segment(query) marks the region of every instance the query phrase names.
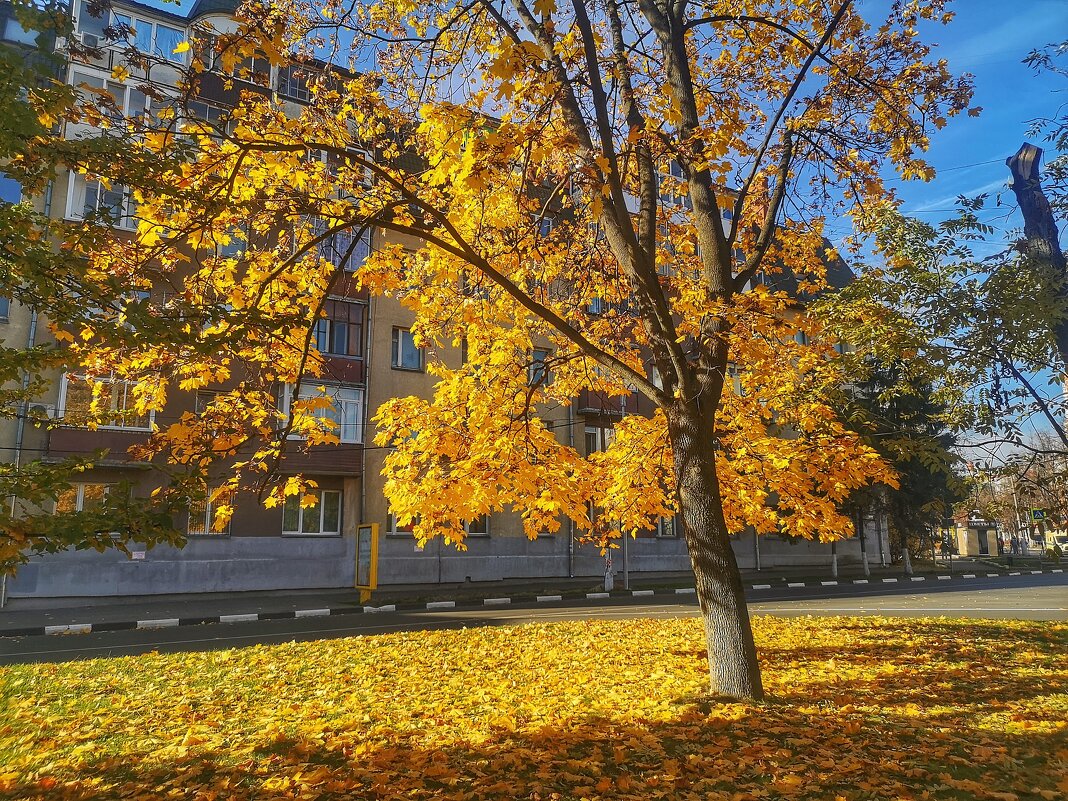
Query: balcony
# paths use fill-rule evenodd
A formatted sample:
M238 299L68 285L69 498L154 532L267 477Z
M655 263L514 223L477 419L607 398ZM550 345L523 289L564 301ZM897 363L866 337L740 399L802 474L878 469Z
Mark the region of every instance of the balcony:
M577 404L577 414L607 417L620 417L626 414L634 414L639 411L639 407L637 395L633 393L623 396L609 396L607 393L586 389L579 393Z

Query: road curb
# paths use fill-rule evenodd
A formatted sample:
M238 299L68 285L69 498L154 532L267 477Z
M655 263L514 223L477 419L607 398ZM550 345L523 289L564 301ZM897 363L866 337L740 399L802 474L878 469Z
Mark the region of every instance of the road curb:
M279 611L222 614L218 615L114 621L88 622L21 627L0 628L0 637L50 636L139 629L143 630L181 627L195 625L236 623L360 614L374 614L410 611L429 612L502 606L526 602L541 604L573 599L582 600L604 600L665 595L674 597L696 595L695 587L684 587L649 590L618 590L614 592L594 592L572 591L556 594L525 597L488 597L484 599L397 603L378 606L351 606ZM781 589L802 589L815 586L830 587L849 586L850 580L833 579L747 585L754 591ZM998 573L987 573L986 577L1014 577L1025 575L1063 574L1062 568L1037 571ZM867 585L874 581L887 584L899 583L905 579L889 577L880 579L851 579L852 585ZM975 579L977 574L932 575L930 578L940 581ZM911 576L910 582L926 581L929 576Z

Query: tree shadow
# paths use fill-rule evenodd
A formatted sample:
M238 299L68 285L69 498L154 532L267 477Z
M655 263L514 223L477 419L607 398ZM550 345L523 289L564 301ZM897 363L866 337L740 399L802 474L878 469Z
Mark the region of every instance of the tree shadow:
M1053 734L997 734L972 726L947 727L944 722L850 712L803 712L794 704L774 702L758 708L708 703L667 722L592 718L567 726L515 731L495 726L486 739L425 748L423 732L409 732L387 741L369 742L327 730L322 737L281 736L239 756L225 749L191 750L165 759L121 762L114 758L87 765L76 779L30 781L7 788L0 798L54 801L171 797L236 801L270 798L363 799L651 799L855 798L914 797L930 790L938 799L971 798L997 793L1056 792L1057 778L1047 758L1064 742Z

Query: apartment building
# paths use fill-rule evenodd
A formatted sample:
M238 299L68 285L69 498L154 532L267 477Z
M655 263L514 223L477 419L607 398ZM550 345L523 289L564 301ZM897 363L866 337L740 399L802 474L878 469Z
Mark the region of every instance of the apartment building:
M565 524L559 531L528 540L517 516L501 512L470 523L466 552L434 540L422 547L393 519L382 491L384 450L372 447L374 410L391 397L433 394L433 381L425 366L435 358L457 367L462 354L451 347L434 353L415 346L411 333L412 316L392 297L372 297L357 288L353 276L368 253L383 242L383 232L372 229L359 241L330 242L321 254L345 273L334 289L314 337L327 367L321 383L334 406L327 413L339 424L340 445L291 450L282 466L282 475L300 473L318 482L319 504L301 510L295 502L267 510L251 492L234 498L234 515L225 531L213 531L210 505L190 509L184 520L174 521L189 534L185 548L159 547L133 554L75 551L33 557L7 584L11 596L92 596L353 586L355 568L355 531L360 523L380 524L379 584L445 583L533 577L601 576L605 569L604 556ZM75 0L72 8L78 40L100 51L100 57L68 57L64 78L70 85L106 88L124 113L150 112L154 101L136 87L146 81L172 87L179 74L167 64L181 65L189 54L174 51L197 30L232 31L235 2L197 0L185 15L121 0L95 15L84 0ZM110 457L84 476L57 504L66 509L87 509L119 480L149 485L152 467L130 461L127 449L182 412L211 402L211 392L179 394L159 416L129 417L129 388L116 381L107 391L115 422L91 430L78 424L89 398L76 376L57 376L52 397L41 397L37 413L53 419L53 426L20 425L6 420L0 428L4 460L53 459L108 448ZM586 390L568 406L546 412L560 439L586 453L605 447L620 416L648 411L638 396L614 399ZM229 82L208 70L188 111L208 120L218 120L242 89L271 92L295 108L310 98L300 72L272 67L265 62L252 68L248 81ZM110 208L118 229L136 228L130 196L119 186L108 188L73 173L57 176L48 198L33 199L52 215L76 221L93 209ZM675 521L666 520L614 553L614 569L635 572L688 570L689 558ZM736 538L736 553L742 567L829 563L829 546L747 534ZM1 323L3 339L17 345L48 340L51 333L32 310L11 306ZM160 58L149 74L135 73L123 83L112 76L122 51L131 46ZM839 559L858 558L860 545L853 541L839 544ZM282 411L291 398L287 387L277 388ZM67 137L93 133L80 126L67 126ZM14 188L1 185L4 200L15 200ZM26 40L25 33L12 28L8 41ZM883 550L878 536L867 545L870 552Z

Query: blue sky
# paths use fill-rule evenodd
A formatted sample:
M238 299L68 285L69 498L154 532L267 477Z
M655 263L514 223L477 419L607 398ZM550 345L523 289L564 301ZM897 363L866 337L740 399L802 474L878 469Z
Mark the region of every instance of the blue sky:
M957 195L1002 194L1002 207L987 208L984 219L999 227L1023 225L1019 217L1013 213L1014 199L1007 185L1009 174L1004 162L1025 141L1028 122L1037 117L1053 115L1062 104L1068 104L1068 78L1047 74L1036 76L1022 61L1029 51L1047 44L1068 40L1068 2L1064 0L958 0L952 6L958 16L949 26L932 26L925 34L926 40L938 44L938 54L947 59L955 72L971 72L975 77L975 104L984 108L979 118L959 117L934 136L928 158L939 174L931 183L893 183L905 203L905 211L935 222L950 215L939 210L952 208Z
M890 180L904 202L904 211L934 222L952 215L956 196L991 193L991 204L981 217L1000 229L1009 229L1023 225L1014 209L1014 199L1007 187L1008 171L1003 160L1014 153L1024 140L1029 120L1054 113L1063 104L1068 104L1068 78L1049 74L1036 76L1021 61L1032 49L1068 39L1068 0L957 0L949 6L958 15L950 25L931 24L924 32L924 40L938 45L935 55L946 58L955 73L968 72L975 76L976 93L973 104L984 108L980 118L959 117L933 136L928 159L939 172L930 183ZM858 0L859 9L875 24L885 15L889 0ZM194 1L142 0L149 5L187 13ZM828 230L834 240L849 231L840 224ZM1000 192L1002 206L995 205Z

